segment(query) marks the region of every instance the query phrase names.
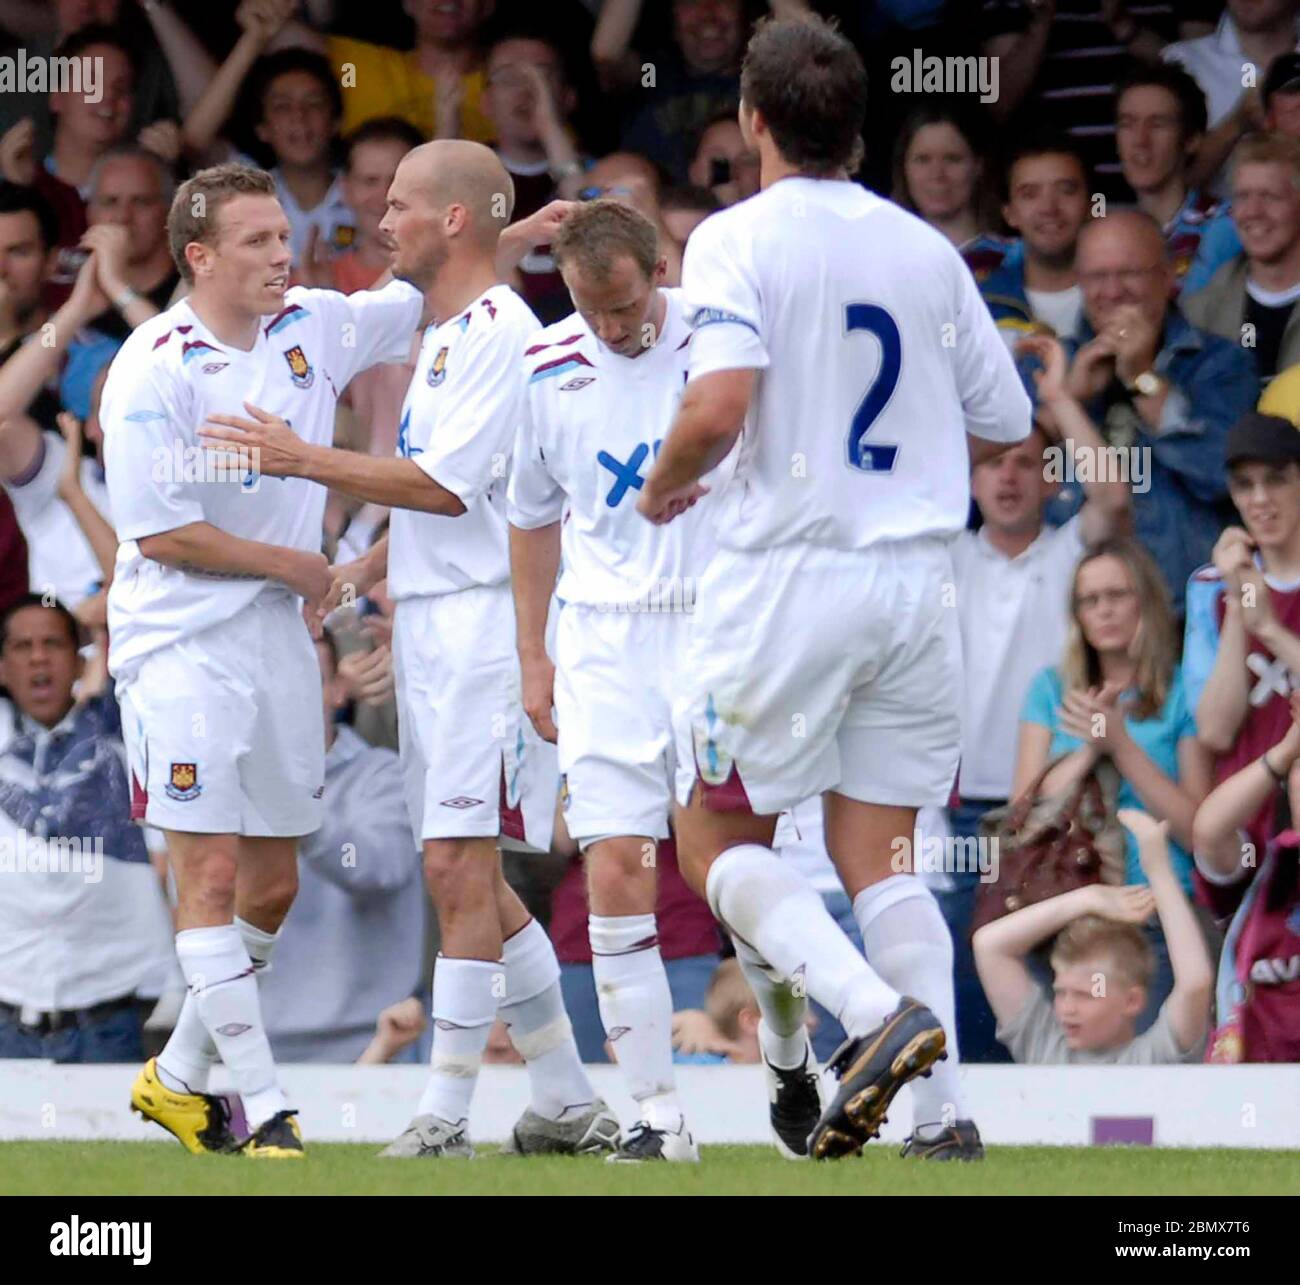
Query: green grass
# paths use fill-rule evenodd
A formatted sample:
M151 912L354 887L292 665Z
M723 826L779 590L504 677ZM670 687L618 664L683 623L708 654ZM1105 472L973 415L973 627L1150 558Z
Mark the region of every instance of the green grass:
M872 1146L862 1160L816 1164L784 1162L771 1148L752 1146L706 1146L700 1166L612 1167L596 1159L504 1157L487 1148L473 1161L378 1160L374 1145L310 1144L306 1161L256 1162L240 1157L190 1156L169 1142L0 1142L0 1195L297 1194L666 1194L699 1195L798 1194L1070 1194L1119 1195L1164 1194L1244 1195L1300 1193L1300 1152L1102 1148L998 1147L981 1164L953 1165L900 1160L893 1147Z

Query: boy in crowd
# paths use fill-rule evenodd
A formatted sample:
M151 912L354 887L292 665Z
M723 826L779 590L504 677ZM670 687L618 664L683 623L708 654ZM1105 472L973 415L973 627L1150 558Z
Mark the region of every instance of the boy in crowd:
M1019 1063L1148 1065L1200 1061L1207 1033L1213 970L1198 924L1171 864L1166 824L1136 809L1122 809L1118 818L1135 834L1149 887L1090 885L1020 909L981 928L972 941L979 973L998 1021L998 1035ZM1151 1028L1136 1035L1136 1021L1145 1009L1154 963L1151 950L1138 927L1156 910L1168 942L1175 980L1174 987ZM1052 1001L1041 991L1025 961L1030 952L1055 935L1050 957L1055 978Z

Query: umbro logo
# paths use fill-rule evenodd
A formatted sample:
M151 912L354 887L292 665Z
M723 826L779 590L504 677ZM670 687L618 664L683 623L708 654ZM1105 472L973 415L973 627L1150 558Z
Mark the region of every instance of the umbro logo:
M443 801L439 805L459 809L465 809L473 806L482 805L485 800L463 796L457 796Z
M559 391L575 391L585 387L594 382L594 377L582 376L578 376L568 381L564 384L560 386Z
M242 1034L252 1029L252 1026L247 1024L232 1022L216 1028L217 1033L221 1034L228 1037L234 1037Z
M200 368L203 374L210 375L215 375L228 367L229 362L208 362Z

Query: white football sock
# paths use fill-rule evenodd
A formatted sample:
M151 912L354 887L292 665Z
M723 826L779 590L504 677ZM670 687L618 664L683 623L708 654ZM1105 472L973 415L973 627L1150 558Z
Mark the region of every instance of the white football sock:
M525 1062L530 1077L531 1107L539 1116L560 1121L569 1113L577 1114L591 1105L596 1096L580 1058L559 986L560 968L551 942L538 920L533 919L503 943L506 995L497 1013L507 1026L512 1041Z
M763 1056L770 1065L783 1069L795 1069L805 1065L810 1045L806 1024L808 1005L806 996L798 994L796 988L767 964L749 944L733 939L738 963L760 1009L761 1019L758 1029L758 1039Z
M676 1132L683 1126L672 1063L672 998L658 944L656 918L652 914L609 917L590 915L589 932L600 1015L628 1091L640 1108L642 1118L655 1128Z
M197 1012L233 1079L250 1126L253 1130L285 1107L262 1017L252 962L238 930L233 924L184 930L176 935L176 949L180 964L195 1000Z
M204 1093L208 1091L210 1073L218 1058L217 1049L200 1016L194 994L186 995L172 1033L156 1062L157 1073L165 1086L177 1092ZM236 915L234 922L252 962L255 976L259 980L270 967L270 958L279 933L267 933Z
M953 976L953 946L950 932L932 892L920 878L909 874L895 874L861 891L853 901L853 912L861 931L867 958L889 984L927 1006L942 1023L946 1037L947 1060L934 1063L932 1076L910 1080L915 1131L923 1126L945 1126L957 1119L969 1118L960 1083Z
M851 1037L860 1037L878 1025L897 1007L900 998L869 966L831 917L820 896L770 849L757 844L743 844L730 848L712 862L706 882L708 901L719 921L794 985L802 974L807 992L833 1014Z
M439 954L434 967L432 1015L434 1020L431 1075L419 1103L417 1115L432 1114L454 1124L468 1120L470 1105L482 1057L505 985L504 965L500 962L449 957Z

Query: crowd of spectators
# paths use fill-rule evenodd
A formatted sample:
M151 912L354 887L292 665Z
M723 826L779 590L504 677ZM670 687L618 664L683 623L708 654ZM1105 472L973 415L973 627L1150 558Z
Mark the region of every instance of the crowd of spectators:
M388 265L378 228L398 161L424 139L462 137L494 146L515 184L517 219L556 199L622 199L652 219L673 287L695 226L758 190L759 165L737 122L740 59L754 21L812 10L836 16L864 53L872 94L858 179L931 223L967 262L1036 404L1031 437L973 471L971 525L954 543L954 594L967 662L962 763L948 812L924 818L929 831L961 841L1023 790L1058 796L1109 763L1128 840L1121 878L1007 913L970 938L978 872L929 871L953 934L960 1048L965 1061L1103 1062L1290 1061L1300 1057L1300 836L1291 824L1300 786L1300 460L1300 0L549 0L543 7L514 0L242 0L228 8L174 0L0 0L4 55L96 59L98 93L16 87L0 97L0 853L27 854L0 864L0 1055L136 1061L175 999L166 860L157 836L136 828L105 652L105 595L117 549L100 456L97 404L108 364L129 332L183 294L163 225L177 182L207 164L237 158L269 169L292 228L295 283L350 292L371 287ZM436 936L401 798L391 657L391 606L382 584L333 616L319 650L328 740L327 826L300 846L300 891L264 985L267 1020L279 1060L376 1061L418 1056ZM660 921L682 1060L753 1061L756 1008L707 908L679 878L670 841L659 846ZM551 852L510 855L506 872L552 932L583 1057L607 1057L590 966L582 866L558 819ZM391 454L414 354L409 362L369 370L342 393L335 440L356 451ZM843 920L847 902L824 853L816 804L781 819L780 845ZM331 494L321 544L332 561L355 559L385 533L386 512ZM543 246L511 269L511 282L545 324L572 311L563 282ZM822 1057L839 1033L825 1011L810 1018ZM912 69L938 61L937 84L914 83Z

